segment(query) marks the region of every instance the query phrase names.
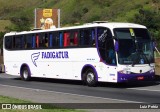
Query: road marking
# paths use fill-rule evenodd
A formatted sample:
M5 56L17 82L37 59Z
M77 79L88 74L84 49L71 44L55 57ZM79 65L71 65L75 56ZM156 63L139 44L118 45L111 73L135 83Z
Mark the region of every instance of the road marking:
M94 98L98 98L107 100L120 101L127 103L147 103L145 102L132 101L126 100L116 99L108 98L100 97L85 95L81 95L77 94L67 93L62 92L52 91L40 89L29 88L16 86L6 85L0 84L0 86L8 87L12 87L16 88L25 89L37 91L47 92L54 93L62 94L69 95L78 96L85 97Z
M160 90L155 90L149 89L137 88L126 88L129 89L142 91L146 91L155 92L160 92Z

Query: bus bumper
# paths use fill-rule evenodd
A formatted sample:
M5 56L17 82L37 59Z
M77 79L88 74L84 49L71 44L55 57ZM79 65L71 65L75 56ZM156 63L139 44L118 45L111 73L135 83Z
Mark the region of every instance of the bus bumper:
M124 82L137 81L144 81L149 80L147 81L152 80L153 80L155 76L155 72L150 73L152 72L141 73L127 74L125 74L118 72L118 78L117 82Z

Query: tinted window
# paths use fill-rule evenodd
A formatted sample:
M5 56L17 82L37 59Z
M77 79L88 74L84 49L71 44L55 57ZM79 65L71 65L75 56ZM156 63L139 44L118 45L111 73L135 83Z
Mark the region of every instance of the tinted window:
M116 65L116 57L114 47L114 43L111 32L109 29L103 28L97 28L97 33L98 43L98 47L100 54L101 57L107 64Z
M115 34L118 39L132 39L134 37L138 39L150 39L150 36L147 30L148 29L136 28L118 28L114 29Z
M32 35L28 34L29 35L25 35L25 48L32 48Z
M80 30L80 46L93 46L95 43L95 30L93 29L82 29L84 30Z
M70 46L78 46L78 39L79 41L78 31L73 31L71 32L70 41Z
M11 36L7 36L6 38L5 36L5 48L7 49L11 49L12 47L12 37Z
M50 47L59 47L59 33L58 32L54 32L49 34L50 36Z
M47 48L48 46L48 40L49 36L48 33L39 33L41 34L36 34L36 39L37 47L40 48Z

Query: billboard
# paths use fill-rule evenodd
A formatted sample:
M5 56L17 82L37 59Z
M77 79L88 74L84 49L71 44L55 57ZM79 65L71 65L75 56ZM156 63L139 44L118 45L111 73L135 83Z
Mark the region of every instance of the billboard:
M59 28L60 26L60 9L46 9L36 8L35 11L35 28L46 29L47 29L56 28L54 27Z

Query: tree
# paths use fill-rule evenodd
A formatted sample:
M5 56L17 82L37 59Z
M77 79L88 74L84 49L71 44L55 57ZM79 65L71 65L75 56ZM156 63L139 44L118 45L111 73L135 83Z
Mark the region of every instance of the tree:
M160 18L160 14L156 12L153 10L148 10L141 8L137 14L135 14L133 19L132 19L128 21L144 25L148 28L151 33L152 37L156 39L158 48L160 48L160 29L159 31L160 27L160 23L159 18Z
M5 32L0 32L0 48L4 47L3 46L3 39Z
M11 17L10 20L12 23L12 25L8 27L6 27L6 30L9 31L25 31L30 30L31 25L31 21L29 20L30 19L24 16L19 16L21 17Z

